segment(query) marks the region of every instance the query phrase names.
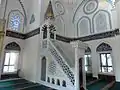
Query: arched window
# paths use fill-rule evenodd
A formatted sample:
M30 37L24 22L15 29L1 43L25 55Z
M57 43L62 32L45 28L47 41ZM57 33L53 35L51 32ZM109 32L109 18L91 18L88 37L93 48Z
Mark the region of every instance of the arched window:
M85 58L85 71L88 72L92 72L92 67L91 54L91 49L88 47L85 51L84 60Z
M8 22L7 29L15 31L22 32L24 31L24 15L18 10L13 10L9 13L8 18Z
M7 44L5 48L5 55L3 67L3 73L17 72L18 68L17 66L18 66L19 53L21 49L20 48L20 47L17 43L13 42L8 44Z
M109 73L113 72L113 68L112 59L112 55L111 54L112 50L111 46L105 43L103 43L99 45L96 50L98 52L100 56L100 72L104 73L108 73L109 71Z

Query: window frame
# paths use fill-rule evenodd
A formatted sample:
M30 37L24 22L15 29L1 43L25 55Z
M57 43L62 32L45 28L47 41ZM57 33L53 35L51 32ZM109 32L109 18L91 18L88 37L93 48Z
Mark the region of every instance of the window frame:
M10 60L9 60L9 64L8 65L5 65L4 63L5 63L5 56L6 56L6 53L14 52L13 53L18 53L19 55L18 55L18 63L17 64L19 63L20 51L17 51L17 50L5 50L5 52L4 52L4 60L3 60L3 65L2 65L2 75L4 75L4 74L14 74L15 73L16 74L18 69L17 67L17 70L13 72L4 72L4 66L8 66L9 69L9 66L15 66L15 65L10 65ZM18 65L17 66L18 66Z
M91 70L88 69L87 71L85 70L87 73L91 73L92 72L92 59L91 59L91 53L85 53L85 55L84 55L84 60L85 60L85 55L87 55L87 58L89 58L89 60L86 60L86 64L88 62L88 65L83 64L85 65L85 68L87 67L87 68L91 68ZM88 57L88 55L90 55L90 57ZM91 62L90 61L91 60ZM91 64L90 63L91 63Z
M104 74L112 74L113 76L114 72L114 66L112 53L111 51L105 51L97 53L99 54L99 64L100 62L99 67L99 73ZM105 54L106 60L106 64L108 65L105 66L106 65L102 65L102 63L101 54ZM108 54L112 55L111 56L112 62L112 66L109 66L108 64L107 55ZM107 68L107 72L103 72L102 69L102 67L106 67ZM111 67L112 67L113 71L112 72L108 72L108 68Z
M15 10L11 10L8 15L7 24L7 30L10 30L14 32L24 33L24 30L25 18L23 14L20 10L16 9ZM20 30L13 30L9 28L9 24L11 20L11 14L16 12L17 12L18 12L20 17L21 17L20 24L20 28L21 26ZM22 29L21 30L21 28L22 28Z

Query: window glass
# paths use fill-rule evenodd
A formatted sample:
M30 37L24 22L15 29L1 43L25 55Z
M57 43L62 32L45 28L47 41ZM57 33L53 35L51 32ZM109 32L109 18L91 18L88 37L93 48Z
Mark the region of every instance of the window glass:
M109 72L113 72L112 62L112 58L110 53L101 53L100 55L101 63L100 68L101 66L100 70L101 69L100 71L102 72L106 72L104 73Z
M87 55L85 55L85 65L87 65Z
M10 19L11 19L10 22L10 28L13 30L18 31L20 28L20 16L17 14L15 14L13 13Z
M4 70L4 72L8 72L8 66L4 66L3 72Z
M17 66L17 62L19 54L20 53L13 52L9 51L11 52L5 54L5 59L4 63L3 72L6 72L4 73L9 72L14 72L18 70L15 68Z
M18 10L14 10L10 12L8 20L8 24L7 28L14 31L23 32L24 27L23 29L24 25L24 17L22 13Z
M108 66L112 66L112 61L111 54L107 54Z
M9 63L10 53L6 53L5 58L5 60L4 65L8 65Z
M84 54L85 62L85 71L91 71L92 70L91 67L92 67L91 62L91 55L87 54L85 56Z
M101 57L102 65L106 65L106 54L101 54Z
M18 53L10 53L10 58L11 56L10 61L10 65L14 65L17 59L18 55Z
M14 66L9 66L9 72L13 72L16 71Z
M85 71L88 71L88 67L86 65L85 67Z
M108 72L113 72L113 68L112 67L108 67Z
M107 72L107 67L102 67L102 72Z

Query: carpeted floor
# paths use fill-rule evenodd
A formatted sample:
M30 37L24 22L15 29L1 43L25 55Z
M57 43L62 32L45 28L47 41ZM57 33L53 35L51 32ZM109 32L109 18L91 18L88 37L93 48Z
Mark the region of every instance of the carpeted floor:
M19 79L21 78L17 79L5 80L1 80L0 83L0 90L54 90L52 89L47 87L34 83L28 81L24 79Z
M117 82L113 85L114 86L109 89L110 90L120 90L120 83L118 82Z
M101 90L104 86L108 84L108 82L101 80L97 82L88 86L87 87L88 90Z

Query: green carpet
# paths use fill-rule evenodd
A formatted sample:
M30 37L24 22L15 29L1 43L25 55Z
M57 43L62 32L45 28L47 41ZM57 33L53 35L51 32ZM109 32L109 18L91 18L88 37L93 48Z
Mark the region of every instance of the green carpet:
M118 82L116 82L113 86L113 87L108 90L120 90L120 83Z
M52 89L47 87L34 83L28 81L24 79L16 79L12 80L4 80L6 81L1 80L0 83L0 90L54 90Z
M104 86L108 84L108 82L101 80L91 85L87 86L87 89L90 90L101 90Z
M24 84L12 85L14 86L4 87L0 88L0 90L14 90L18 89L18 90L22 88L28 87L34 85L33 83L22 83Z
M17 80L12 80L4 81L0 81L0 87L4 87L9 86L16 84L28 82L27 80L23 79L17 79L19 80L15 79Z
M24 90L54 90L56 89L52 89L48 87L47 87L40 85L42 86L37 86L25 89L21 89Z

